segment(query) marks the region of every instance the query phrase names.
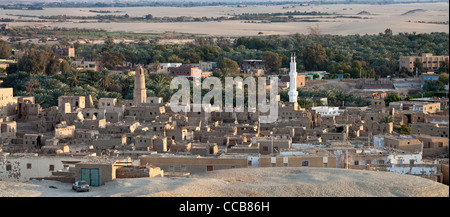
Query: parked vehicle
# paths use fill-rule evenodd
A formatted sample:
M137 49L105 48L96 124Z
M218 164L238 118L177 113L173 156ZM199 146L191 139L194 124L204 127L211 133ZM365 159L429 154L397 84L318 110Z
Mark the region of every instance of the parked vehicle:
M90 188L90 187L87 183L86 181L82 180L78 181L77 181L72 185L72 189L78 192L82 191L86 191L89 192Z

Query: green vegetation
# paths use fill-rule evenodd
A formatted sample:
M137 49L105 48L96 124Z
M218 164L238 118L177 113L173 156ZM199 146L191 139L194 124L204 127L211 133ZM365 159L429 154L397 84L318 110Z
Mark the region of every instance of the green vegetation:
M400 134L409 135L411 134L411 126L403 125L399 126L394 126L394 131Z
M89 10L89 12L98 13L118 13L123 11L116 10L118 11L103 10Z
M0 39L0 59L9 59L11 55L12 50L11 49L10 45L5 41Z
M393 123L394 121L394 116L390 115L388 115L384 117L379 121L380 124L385 123Z
M83 36L104 39L104 44L82 44L78 42L72 44L78 57L103 60L108 70L113 70L125 61L134 64L157 64L166 62L197 63L201 61L218 61L218 70L213 74L218 77L235 76L244 59L264 59L267 63L267 74L282 75L280 68L289 68L289 58L292 52L297 54L297 71L314 70L325 70L331 73L330 77L334 78L343 73L345 77L358 78L362 75L372 77L399 74L398 63L399 56L417 53L432 53L438 55L448 55L449 38L447 33L416 34L404 33L394 35L388 30L377 35L350 35L346 36L330 35L302 35L298 34L287 36L241 37L233 39L221 37L202 37L186 36L195 39L193 43L166 45L158 44L158 38L162 38L166 35L104 32L100 30L72 29L59 28L49 29L25 29L13 28L0 30L0 34L15 37L58 37L60 46L70 46L70 40ZM28 43L12 42L11 47L6 43L0 41L0 54L7 58L11 53L11 48L28 51L17 64L12 64L5 70L8 74L1 87L15 87L15 95L32 95L41 100L49 99L45 106L53 105L58 96L65 94L92 94L94 98L108 96L124 99L132 99L133 79L125 73L118 75L107 71L97 72L71 70L69 66L73 59L67 58L60 63L51 51L54 47ZM338 90L300 90L299 95L304 98L313 97L327 97L329 106L366 106L370 104L366 99ZM170 77L161 77L155 78L152 74L147 83L150 95L163 96L166 100L170 99L170 93L164 85L170 83ZM440 84L426 84L424 88L428 93L440 93L444 84L448 81L448 63L440 67ZM298 102L306 107L321 103L306 99ZM140 42L115 43L113 39L136 39ZM399 96L391 95L386 99L386 103L402 100ZM286 99L286 93L280 92L282 99ZM151 83L157 81L161 84Z
M424 91L431 91L429 92L438 91L443 91L444 89L444 83L440 81L425 81L422 88L423 88Z
M388 94L390 95L385 99L384 99L386 106L388 106L390 102L402 101L401 96L400 98L397 94L393 93L392 94Z
M234 60L240 65L244 59L264 59L265 52L269 51L277 54L279 58L273 58L274 64L273 71L277 72L278 66L277 61L281 59L281 68L289 66L289 57L292 52L297 53L298 64L298 71L313 70L325 70L331 73L329 77L334 78L339 74L343 74L353 78L358 78L362 75L370 77L383 77L402 74L398 67L400 56L418 53L432 53L438 55L448 55L449 38L448 33L433 33L429 34L401 33L393 35L388 32L375 35L350 35L346 36L332 35L302 35L298 34L287 36L239 37L234 40L222 37L197 37L190 35L182 35L174 36L151 34L123 33L107 32L99 30L73 29L58 28L50 29L24 29L12 28L5 30L0 30L1 35L16 37L33 37L40 38L48 36L57 37L62 41L75 40L81 38L107 38L107 37L139 40L139 43L119 43L110 48L111 52L117 52L123 55L126 61L137 64L143 64L168 62L170 57L185 63L196 63L200 60L207 61L217 61L225 57ZM99 44L74 44L78 57L98 57L91 54L100 53L105 49L105 45ZM159 44L158 40L166 37L195 38L195 43L164 45ZM444 64L439 71L444 72L448 71L448 65ZM16 45L16 48L31 46L22 43Z

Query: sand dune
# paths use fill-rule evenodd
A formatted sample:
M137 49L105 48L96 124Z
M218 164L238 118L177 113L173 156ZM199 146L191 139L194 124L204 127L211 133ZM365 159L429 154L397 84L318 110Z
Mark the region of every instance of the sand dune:
M165 177L153 178L122 179L109 182L102 186L93 188L90 192L78 193L71 190L71 185L54 181L31 181L23 183L0 182L0 197L70 197L74 196L83 197L218 197L350 197L449 197L449 187L427 179L409 175L403 175L387 172L382 172L321 168L255 168L253 169L236 169L215 171L204 174L193 175L187 178L169 178Z
M90 22L84 23L75 21L71 22L47 22L43 23L21 22L10 22L9 26L23 26L42 25L64 27L91 28L99 28L112 31L118 31L144 33L158 33L171 32L221 36L246 36L257 35L261 32L267 35L307 34L310 26L318 24L323 34L347 35L352 34L378 34L388 28L392 30L394 34L401 32L419 33L442 32L449 32L448 25L438 24L432 24L449 22L449 2L444 2L432 3L391 4L385 5L349 4L297 6L286 9L283 5L274 5L270 6L258 5L240 8L229 6L217 6L182 8L160 7L118 8L103 8L102 10L122 11L116 14L128 14L132 16L142 16L149 14L156 16L171 16L216 17L247 13L270 13L294 11L309 12L316 11L345 16L359 16L365 19L339 18L320 18L320 22L293 22L271 23L245 23L241 21L201 22L148 23L106 23ZM6 14L43 15L56 15L60 14L88 16L96 13L86 12L97 8L71 8L67 9L47 8L41 11L0 10L0 18L11 17ZM370 12L370 15L365 13L357 15L363 11ZM401 15L409 12L409 15ZM12 18L18 19L17 15Z

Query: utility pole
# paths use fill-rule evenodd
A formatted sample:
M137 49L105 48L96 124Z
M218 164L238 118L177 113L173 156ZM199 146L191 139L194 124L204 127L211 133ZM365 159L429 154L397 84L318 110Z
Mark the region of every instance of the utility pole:
M346 169L349 169L348 162L348 150L346 150L346 156L345 154L346 158Z
M273 156L273 144L274 138L272 134L271 139L271 156Z

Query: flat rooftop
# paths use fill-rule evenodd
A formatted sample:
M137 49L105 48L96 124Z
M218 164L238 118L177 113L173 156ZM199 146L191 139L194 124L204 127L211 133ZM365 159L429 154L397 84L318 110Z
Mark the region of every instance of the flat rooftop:
M189 153L187 153L184 155L177 154L161 153L156 153L158 154L142 155L138 158L192 158L211 159L234 159L247 158L248 155L247 154L243 154L237 153L235 154L231 153L223 154L216 156L207 156L193 155Z

